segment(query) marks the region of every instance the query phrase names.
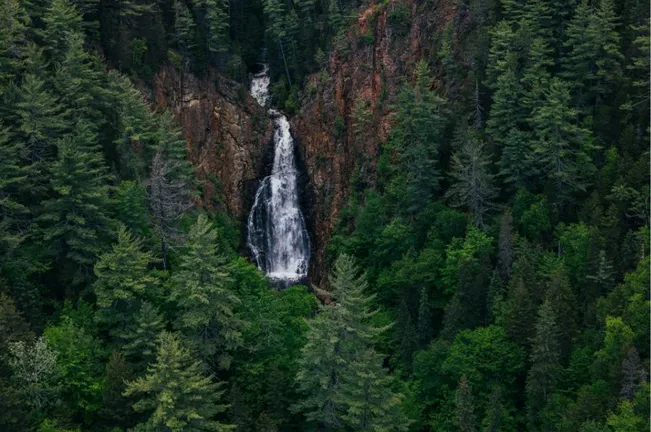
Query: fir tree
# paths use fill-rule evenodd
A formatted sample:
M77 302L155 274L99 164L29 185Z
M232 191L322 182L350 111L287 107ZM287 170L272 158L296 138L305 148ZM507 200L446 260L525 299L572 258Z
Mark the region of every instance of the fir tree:
M215 54L227 51L228 47L228 40L229 18L227 13L228 9L227 3L222 0L200 0L197 5L202 7L204 13L207 32L207 48L209 56L213 57Z
M26 33L29 22L29 18L26 12L18 0L3 0L0 4L0 97L4 94L8 84L15 79L15 77L21 67L21 60L26 54L25 52L27 40Z
M443 116L443 108L444 100L435 95L429 86L430 79L428 66L422 59L418 64L416 70L416 82L414 86L404 86L398 96L398 111L396 115L396 123L391 133L390 140L390 147L397 152L399 165L403 174L406 189L395 198L403 203L408 214L413 215L423 208L438 188L439 175L436 168L445 120Z
M429 300L428 290L427 287L422 287L420 293L418 315L418 322L417 324L419 341L421 348L427 345L431 339L433 330L432 323L431 306Z
M349 256L342 255L336 260L330 280L332 288L331 296L336 302L326 306L318 316L311 321L307 344L303 347L297 377L299 391L306 396L294 406L293 410L304 414L308 420L332 428L351 427L357 430L382 430L390 425L399 430L406 430L408 422L399 409L401 395L389 391L387 372L381 367L382 359L372 348L374 337L385 329L368 325L368 319L376 313L370 310L370 303L374 297L363 294L368 286L363 276L359 276L357 267Z
M184 65L187 69L190 59L191 53L195 47L195 25L193 17L184 0L174 0L174 31L175 29L174 38L178 48L184 60Z
M139 425L135 430L153 430L168 429L172 431L225 431L232 430L234 426L222 424L214 419L216 415L226 410L227 406L220 403L224 392L219 384L214 382L212 377L204 374L201 362L194 360L188 349L184 347L178 335L165 332L158 337L157 346L156 361L148 367L146 376L128 383L124 396L137 398L137 402L133 404L134 410L147 416L147 420Z
M515 59L512 57L506 60L509 64L504 71L497 79L495 86L489 118L486 123L486 131L499 148L504 147L504 140L507 136L509 131L517 128L524 124L526 117L525 113L522 107L522 103L524 91L515 71Z
M40 232L42 241L50 247L56 263L71 271L73 285L88 281L92 278L92 268L99 254L108 243L112 221L109 216L111 201L109 197L110 187L109 183L110 177L106 169L101 151L95 142L96 137L85 122L79 122L73 135L64 138L58 142L58 159L53 163L49 174L52 197L42 203L43 210L37 219L41 228Z
M535 287L529 286L528 280L531 276L533 271L526 260L520 257L517 267L509 282L507 298L505 303L504 326L513 340L524 346L529 346L530 339L533 335L535 320L535 305L532 297L531 290Z
M117 234L117 243L113 245L112 250L101 255L94 269L97 279L93 285L93 289L97 299L96 321L118 339L126 337L125 330L132 327L134 322L134 316L140 308L142 300L153 295L156 280L149 274L148 267L153 261L152 253L142 251L142 240L134 237L124 226L120 224Z
M218 249L217 232L205 216L200 214L196 223L190 230L187 248L181 258L178 270L174 273L171 299L175 301L178 309L176 326L189 340L204 361L211 365L215 363L221 368L228 368L231 360L231 354L241 343L243 323L235 316L233 310L240 301L232 290L230 278L225 267L225 259Z
M532 187L538 171L536 166L537 162L533 141L530 133L514 128L507 132L503 142L502 153L499 163L500 169L498 173L503 182L512 190L516 190L523 187L528 188Z
M131 408L131 404L127 398L122 395L126 388L125 382L131 380L133 373L120 352L114 350L109 358L105 370L103 400L102 407L99 411L99 415L106 423L109 426L119 427L121 425L127 425L132 426L133 411Z
M476 227L484 228L484 216L494 205L494 200L497 195L497 190L493 183L493 176L490 172L489 167L490 162L484 152L482 143L478 139L473 137L463 145L461 149L452 155L452 170L450 174L453 179L453 183L446 194L453 206L467 208L471 214Z
M75 6L71 4L69 0L51 0L43 18L45 26L40 35L45 45L45 50L50 61L57 63L62 62L69 48L69 43L72 35L81 34L82 30L81 25L82 19L78 11Z
M19 140L10 140L8 130L0 126L0 250L2 251L0 269L2 269L4 262L9 259L10 252L19 246L26 236L22 233L29 211L21 202L21 197L28 191L28 173L20 159L20 155L24 150L24 143Z
M562 362L566 361L569 357L573 342L577 329L576 301L563 267L559 266L549 277L549 282L546 297L554 313L555 319L558 329L558 343L560 359Z
M570 98L568 90L565 84L555 78L551 83L549 90L545 92L545 102L534 111L533 123L536 128L536 138L535 148L541 172L547 176L555 185L557 196L557 200L562 201L576 191L583 191L586 187L591 174L595 170L587 151L591 150L591 139L588 131L573 123L577 113L570 106Z
M457 431L462 432L477 432L474 410L475 410L472 392L470 385L466 376L462 376L459 382L455 397L456 413L456 421Z
M155 358L156 339L165 328L165 322L163 317L159 312L157 308L148 301L143 301L138 312L135 315L124 332L122 338L124 342L122 349L130 363L135 365L137 371L142 371L150 363L152 363Z
M400 305L396 322L396 328L395 341L402 370L405 375L409 375L411 371L413 353L418 349L418 342L417 338L418 334L413 322L409 309L403 298Z
M513 220L510 209L507 209L502 216L500 220L500 227L498 243L498 266L500 275L504 281L508 281L510 277L513 263L514 253Z
M551 399L552 394L557 387L561 372L560 359L560 347L558 341L558 324L551 304L547 299L539 309L535 336L532 340L532 350L530 360L532 365L527 376L526 388L529 422L533 427L540 422L539 413Z

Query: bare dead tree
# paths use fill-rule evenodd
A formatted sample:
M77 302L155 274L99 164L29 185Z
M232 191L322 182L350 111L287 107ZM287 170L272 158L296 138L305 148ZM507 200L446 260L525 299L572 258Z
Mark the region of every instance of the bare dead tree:
M181 162L168 159L164 153L163 146L159 146L153 158L147 188L150 211L156 234L160 237L163 267L167 269L167 258L168 252L174 245L182 240L182 236L178 228L178 222L181 218L193 205L191 198L191 187L189 179L178 173L182 170Z

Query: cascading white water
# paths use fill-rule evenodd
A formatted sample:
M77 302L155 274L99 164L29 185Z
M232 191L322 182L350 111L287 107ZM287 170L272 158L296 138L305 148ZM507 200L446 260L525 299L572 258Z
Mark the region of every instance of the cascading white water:
M252 252L258 267L272 279L283 281L298 281L307 275L310 251L309 238L299 204L297 188L297 171L294 158L294 145L288 120L283 114L274 109L269 109L268 113L274 124L274 160L271 175L263 179L256 193L253 205L248 220L248 230L247 243ZM266 107L269 101L269 78L266 65L262 72L254 76L251 85L251 94L261 106Z

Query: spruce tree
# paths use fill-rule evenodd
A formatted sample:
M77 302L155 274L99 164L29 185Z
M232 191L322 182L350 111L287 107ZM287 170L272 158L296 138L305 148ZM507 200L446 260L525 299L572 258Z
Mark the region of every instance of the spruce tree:
M376 313L369 308L374 296L364 295L368 285L363 276L358 276L358 270L352 258L346 255L340 255L335 262L333 271L330 277L332 303L324 307L319 315L311 321L307 344L303 347L297 377L298 389L305 396L292 407L295 412L302 412L308 420L328 428L338 428L349 427L355 430L384 430L391 424L395 430L407 430L408 422L399 409L401 396L389 390L389 383L386 370L382 368L382 357L373 350L373 338L385 329L371 326L367 320Z
M466 376L462 376L460 380L455 394L456 416L456 421L457 431L462 432L477 432L474 410L475 412L474 402L471 387Z
M189 350L182 344L180 335L164 332L159 337L157 343L156 361L148 367L146 375L128 383L124 396L137 398L137 402L133 404L134 411L145 414L147 420L137 426L136 430L148 431L152 430L191 431L225 431L232 430L234 426L223 424L215 420L215 416L228 408L220 402L224 392L221 388L221 383L215 383L212 377L204 374L204 366L193 358Z
M395 127L391 130L390 141L390 148L396 152L401 174L405 176L403 181L400 176L398 182L404 181L406 190L399 186L395 193L396 197L408 214L412 215L418 212L430 201L433 194L438 188L439 175L437 169L439 149L442 141L442 135L445 124L443 113L444 100L436 95L430 88L430 73L426 62L421 59L416 68L416 82L414 86L404 86L399 93Z
M450 174L453 181L446 195L454 207L464 207L468 209L472 216L473 223L480 228L484 228L484 215L494 207L494 200L498 194L489 167L490 163L481 143L478 138L472 137L452 156L452 170Z
M24 142L10 139L8 130L0 126L0 252L0 271L5 261L9 259L9 254L21 244L25 237L22 232L29 213L28 209L21 201L21 197L28 191L28 173L20 159L20 155L24 150Z
M113 245L111 251L103 253L96 264L94 270L97 280L93 283L93 288L97 301L96 321L117 340L127 339L125 332L127 328L133 328L135 316L141 305L141 301L155 293L155 285L156 281L150 274L148 269L153 260L152 254L142 250L142 240L135 237L121 224L117 233L117 243Z
M558 342L559 330L556 317L550 301L546 300L539 309L535 336L532 340L532 349L530 358L531 366L527 377L526 388L528 415L530 425L536 427L540 421L539 414L549 401L558 384L561 370L560 359L560 346Z
M188 68L191 54L195 47L195 23L193 17L184 0L174 0L174 39L177 45L179 51L184 61L184 67Z
M594 166L588 153L592 147L589 131L575 124L576 112L570 106L570 96L566 84L555 78L551 83L549 90L545 92L545 101L534 111L533 122L536 132L535 151L541 172L551 180L555 187L558 201L562 201L577 191L584 191L594 170Z
M25 51L27 40L26 31L29 24L29 17L19 1L20 0L3 0L0 4L0 97L4 94L9 83L14 80L21 67L21 60L26 55Z
M538 171L536 166L537 162L533 141L530 133L514 128L507 132L502 144L502 151L499 166L500 167L498 175L510 190L516 190L523 187L530 188L534 186Z
M512 57L507 60L508 65L501 75L497 78L489 117L486 123L486 131L493 141L500 148L504 146L504 140L507 136L509 131L521 127L527 117L522 105L524 91L515 71L515 59Z
M431 309L427 287L423 286L420 292L418 315L418 320L417 325L419 342L421 347L426 346L432 338L433 328Z
M530 339L533 335L535 320L535 306L533 297L531 291L535 289L530 283L530 279L533 275L533 270L524 258L520 258L517 264L508 286L507 298L505 302L504 317L504 326L512 339L516 342L524 346L529 346Z
M564 362L569 358L574 338L577 331L577 304L564 268L560 266L553 271L549 278L546 297L554 313L558 329L558 340L560 361Z
M110 177L107 171L101 151L96 142L96 138L87 123L80 121L76 126L74 134L65 137L58 142L58 158L52 165L49 173L52 198L42 202L42 212L38 217L41 240L49 247L56 263L63 270L70 271L72 285L92 280L92 268L98 256L107 245L111 236L109 231L114 223L109 216L111 202L109 195L111 188L109 184Z
M111 353L105 368L103 400L102 407L98 413L101 419L110 427L118 427L122 425L132 426L133 411L129 399L122 395L126 388L125 382L131 380L133 376L133 372L127 364L123 355L117 351Z
M54 63L62 62L67 52L73 34L82 34L82 19L76 7L68 0L51 0L42 19L45 25L44 29L40 31L40 35L45 46L45 50L49 60Z
M156 338L165 328L165 322L163 316L153 304L147 301L143 301L138 311L130 321L127 328L123 333L122 339L124 342L122 349L130 363L134 365L137 371L143 371L149 363L155 359Z
M179 268L174 272L171 298L177 304L177 321L175 325L188 340L201 358L211 366L215 364L222 368L226 368L230 366L232 352L241 344L243 324L235 315L233 309L241 302L232 290L231 282L226 265L226 259L218 249L217 232L204 214L200 216L190 230L187 247L184 254L180 258Z

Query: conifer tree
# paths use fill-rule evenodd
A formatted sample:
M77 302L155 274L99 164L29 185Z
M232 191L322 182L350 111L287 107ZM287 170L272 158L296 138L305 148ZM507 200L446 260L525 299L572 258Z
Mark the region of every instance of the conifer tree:
M491 44L488 61L487 70L487 86L495 91L497 85L498 79L510 69L514 72L513 66L515 61L517 61L514 50L516 46L516 36L508 22L504 20L496 24L491 31Z
M126 338L125 330L134 326L134 316L140 308L142 300L152 295L155 287L155 279L149 274L148 267L154 261L151 253L142 250L142 240L134 237L124 226L120 224L117 234L117 243L113 245L112 250L101 255L94 269L97 279L93 285L93 289L97 299L97 310L95 319L105 329L109 330L114 337L119 339Z
M507 61L508 65L499 77L497 78L489 117L486 123L486 131L495 143L501 148L504 144L504 140L507 136L509 131L521 127L526 118L522 105L524 91L522 85L519 81L515 71L515 59L511 56Z
M76 7L68 0L51 0L43 17L43 21L45 26L40 35L45 46L45 50L49 60L54 63L58 63L62 61L67 53L71 36L75 34L82 34L82 19Z
M517 263L509 283L507 298L505 304L504 325L509 335L516 342L524 346L529 346L530 339L533 335L535 320L535 306L531 292L534 288L530 283L530 279L533 274L533 270L526 259L520 258Z
M103 400L102 408L99 411L99 416L110 426L128 425L132 427L131 420L133 413L131 404L127 398L122 395L126 388L125 383L133 378L133 373L122 354L118 351L114 351L109 358L105 370Z
M554 65L552 54L546 40L540 37L534 39L529 47L527 58L527 63L523 71L521 79L522 88L521 103L527 112L529 117L534 109L543 100L544 91L547 87L551 78L550 70Z
M529 422L534 427L540 423L539 413L551 399L552 394L557 386L561 369L560 362L560 347L558 341L558 325L550 301L546 300L539 309L535 336L532 340L532 350L530 360L532 365L527 376L526 390Z
M396 322L396 329L395 340L400 361L403 372L405 375L409 375L411 371L413 353L418 349L418 342L417 338L418 334L413 322L409 309L403 298L400 305Z
M52 164L49 174L52 197L42 203L43 209L37 220L41 228L40 233L43 242L52 248L51 252L57 264L70 271L73 285L92 279L92 268L97 258L110 239L109 231L113 223L109 215L111 203L109 196L110 187L109 182L110 178L105 165L101 151L96 143L96 137L85 122L81 121L76 126L74 134L61 139L58 144L58 159Z
M498 174L504 183L514 190L524 187L525 188L533 186L538 171L536 166L537 162L533 141L530 133L514 128L507 132L502 144L502 152L499 164L500 169Z
M465 207L470 211L475 227L484 228L484 217L487 212L494 207L494 200L498 194L493 182L493 176L490 172L489 166L490 162L484 152L482 143L476 138L472 137L463 145L461 149L452 155L452 170L450 174L453 179L453 183L446 194L452 205L456 207Z
M24 141L10 139L8 130L0 126L0 252L0 270L8 259L12 250L16 249L25 238L20 229L25 223L29 211L26 206L21 203L20 197L28 191L28 173L20 160L20 156L24 151Z
M498 243L498 266L500 275L504 281L508 281L510 277L513 263L514 253L513 218L510 209L507 209L502 216L500 220L500 227Z
M227 13L228 7L227 2L220 0L199 0L198 5L204 9L205 18L207 30L207 48L210 56L214 56L215 54L225 52L228 48L228 40L229 18Z
M394 182L399 183L404 181L406 190L396 191L396 199L403 203L408 214L413 215L423 208L438 188L439 174L436 168L445 120L443 116L443 110L444 100L436 95L430 88L430 73L426 62L421 59L416 68L416 82L414 86L404 86L398 96L398 110L396 114L396 123L391 133L390 140L390 147L397 153L400 170L404 178L398 177Z
M431 339L433 330L432 325L431 304L430 306L428 291L427 287L423 286L420 292L418 315L418 322L417 324L419 341L421 348L427 345Z
M0 4L0 97L4 94L9 83L14 80L17 73L21 67L20 63L25 54L27 40L26 35L27 27L29 24L29 17L19 1L20 0L3 0Z
M475 410L472 392L470 385L466 376L462 376L459 382L455 397L456 413L456 421L457 431L462 432L477 432L474 410Z
M233 426L220 423L214 419L216 415L226 410L227 406L220 403L224 392L221 388L221 384L215 383L212 377L204 374L204 368L200 361L195 360L188 349L182 345L180 335L164 332L158 337L157 346L156 361L148 367L146 376L137 379L128 383L124 396L137 398L137 402L133 405L134 410L147 416L147 420L135 429L145 431L167 429L173 431L224 431L233 430Z
M184 0L175 0L173 5L175 17L174 22L174 38L181 55L184 60L184 67L187 67L189 63L191 53L195 47L195 25L193 17Z
M241 302L232 290L225 259L218 249L217 232L204 214L200 215L190 231L186 251L181 257L179 267L173 276L173 285L171 299L175 301L178 309L176 326L192 344L192 346L202 359L210 365L216 364L221 368L229 368L231 360L231 354L241 343L243 324L234 314L233 309Z
M342 254L337 259L330 279L332 290L330 294L335 301L326 307L311 321L307 344L303 347L297 377L299 391L304 395L303 399L293 406L293 410L304 414L308 420L330 428L352 427L356 430L383 430L391 424L395 430L406 430L408 422L399 409L401 395L390 392L385 369L381 368L382 358L372 348L374 337L385 329L368 325L368 319L376 313L370 310L370 303L374 297L363 294L368 286L363 276L358 276L358 270L351 257Z
M124 344L122 348L127 358L135 367L137 371L142 371L150 363L155 359L156 347L156 339L165 328L165 322L163 317L155 306L151 303L147 301L143 301L138 311L128 325L123 335Z
M594 170L594 166L587 152L591 149L591 139L588 131L575 124L576 112L570 106L570 96L566 85L558 79L554 79L545 95L544 103L534 111L533 122L536 132L535 152L537 156L541 172L552 181L556 189L557 201L561 201L576 191L585 190L591 174Z
M560 360L562 362L566 361L569 357L572 346L573 340L576 334L577 326L577 316L576 312L577 306L575 298L563 267L559 266L550 276L547 291L546 297L554 313L558 329L558 341Z

